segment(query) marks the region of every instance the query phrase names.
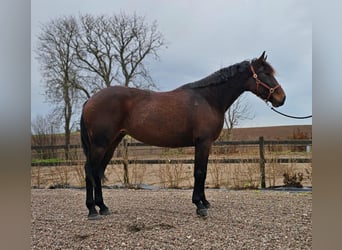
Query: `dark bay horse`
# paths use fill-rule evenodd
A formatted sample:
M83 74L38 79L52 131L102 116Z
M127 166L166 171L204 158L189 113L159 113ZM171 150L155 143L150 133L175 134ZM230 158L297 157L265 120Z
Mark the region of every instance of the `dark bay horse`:
M147 144L163 147L180 147L195 146L194 184L192 201L197 207L197 214L204 217L208 214L207 209L211 206L205 196L205 182L207 171L208 158L211 145L218 137L223 127L225 113L232 103L245 91L250 91L275 107L283 105L285 100L285 93L274 76L275 72L271 65L266 60L265 51L260 57L251 61L244 61L222 69L198 81L184 85L174 90L167 92L156 92L118 86L109 87L100 91L94 95L84 104L81 119L81 134L82 144L86 158L85 168L86 178L86 205L89 210L88 219L96 219L100 217L95 206L99 207L99 213L105 215L111 213L103 201L101 181L108 163L112 157L115 149L123 138L127 134L138 140Z

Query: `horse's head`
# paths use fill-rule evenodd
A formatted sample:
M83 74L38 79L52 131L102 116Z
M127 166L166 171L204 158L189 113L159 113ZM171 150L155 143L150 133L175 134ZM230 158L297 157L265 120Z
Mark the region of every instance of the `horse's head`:
M264 52L259 58L252 61L250 67L251 78L247 82L247 86L248 90L252 92L267 102L271 102L273 107L278 107L284 104L286 98L285 93L280 85L277 81L274 76L275 72L271 65L265 61L267 57Z

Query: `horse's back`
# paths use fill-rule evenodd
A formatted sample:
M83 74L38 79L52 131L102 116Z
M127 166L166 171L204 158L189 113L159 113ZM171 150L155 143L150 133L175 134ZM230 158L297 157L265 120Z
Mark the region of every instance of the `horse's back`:
M88 103L91 103L95 105L104 105L109 102L121 101L126 100L132 95L134 95L134 92L145 92L142 90L131 88L120 86L111 86L101 90L92 96L88 101Z
M116 112L117 114L118 110L124 111L125 107L124 106L132 100L132 97L142 95L145 91L137 89L120 86L112 86L101 90L95 94L88 100L83 109L83 112L85 115L94 114L92 115L99 114Z

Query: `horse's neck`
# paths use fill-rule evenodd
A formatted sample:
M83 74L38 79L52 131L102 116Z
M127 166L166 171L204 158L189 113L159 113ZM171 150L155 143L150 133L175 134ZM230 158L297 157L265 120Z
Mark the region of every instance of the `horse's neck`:
M214 102L216 107L223 112L226 112L227 110L240 95L245 91L244 84L245 80L231 79L229 81L221 84L217 84L212 86L212 94L211 98L213 104Z
M223 92L223 103L224 111L228 111L227 110L239 97L244 91L245 90L241 87L242 88L237 88L232 91L232 89L227 90L227 92ZM228 92L229 91L231 92Z

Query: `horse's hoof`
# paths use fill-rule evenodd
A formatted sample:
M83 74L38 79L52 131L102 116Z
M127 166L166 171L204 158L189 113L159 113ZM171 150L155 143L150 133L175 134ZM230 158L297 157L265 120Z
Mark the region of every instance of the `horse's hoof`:
M199 208L201 209L197 209L196 212L199 217L206 218L208 217L208 212L207 208Z
M97 213L92 213L94 214L89 214L88 216L88 220L97 220L101 219L101 216Z
M101 210L99 211L100 215L110 215L111 213L109 209L103 209L105 210Z
M208 209L211 208L211 204L207 201L206 201L204 202L203 203L204 207Z

